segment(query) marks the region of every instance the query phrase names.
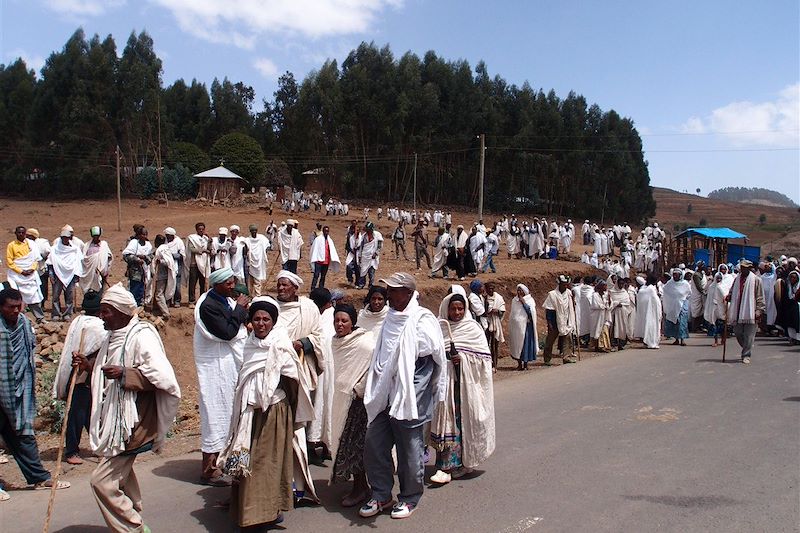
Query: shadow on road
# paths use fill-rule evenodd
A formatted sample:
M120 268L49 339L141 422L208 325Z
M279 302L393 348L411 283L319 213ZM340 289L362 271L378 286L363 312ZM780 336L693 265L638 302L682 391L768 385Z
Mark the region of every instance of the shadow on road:
M785 398L784 397L783 401L796 402L800 402L800 396L793 396Z
M198 456L197 460L189 459L171 460L164 463L163 465L153 468L152 473L157 476L173 479L193 484L199 484L201 465L200 457Z
M707 362L720 363L732 364L730 363L741 363L740 359L736 358L727 358L724 362L721 358L711 358L701 359L694 361L697 363L703 363Z
M742 502L723 496L675 496L665 495L661 496L641 495L622 495L623 498L632 501L641 501L683 508L713 508L734 505Z

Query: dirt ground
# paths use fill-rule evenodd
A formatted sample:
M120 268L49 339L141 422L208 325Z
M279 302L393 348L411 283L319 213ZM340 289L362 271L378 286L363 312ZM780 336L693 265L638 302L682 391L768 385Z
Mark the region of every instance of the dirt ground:
M316 221L329 225L342 259L344 254L344 238L350 218L363 218L361 207L352 207L349 217L326 217L312 210L290 216L275 208L272 217L266 211L255 206L248 208L204 207L171 201L168 205L136 200L123 200L121 231L117 231L117 206L115 201L27 202L0 198L0 215L7 242L13 239L14 226L36 227L43 238L54 239L64 224L70 224L81 239L88 240L90 226L100 225L115 257L109 282L126 282L121 253L131 233L133 223L143 223L148 229L151 240L167 226L173 226L182 238L194 231L194 224L201 221L205 223L210 234L215 234L218 227L236 224L245 229L253 222L262 230L272 218L278 225L285 218L296 218L307 245ZM172 310L172 317L162 332L162 338L182 389L182 399L174 434L163 452L169 456L199 450L198 388L192 351L193 313L186 305L186 290L184 286L183 291L184 307ZM573 255L556 261L508 259L504 246L496 262L498 273L478 276L483 281L495 281L501 294L505 297L508 310L518 282L530 287L536 303L541 304L559 274L588 275L597 272L593 268L578 262L577 257L584 249L580 245L573 248ZM377 277L401 270L415 274L422 303L437 314L439 303L455 280L430 279L423 259L422 270L417 271L413 259L413 244L407 245L407 252L412 261L395 260L393 245L388 239L393 227L386 218L378 221L371 216L386 240ZM51 433L40 433L37 437L46 466L54 470L59 436ZM358 307L366 292L347 286L343 269L338 273L329 273L327 287L344 289L348 299ZM64 463L65 479L92 470L96 460L90 457L86 436L82 442L83 456L88 459L84 465L76 467ZM11 487L20 486L23 480L12 460L10 465L0 466L0 479ZM496 379L500 381L513 374L515 363L507 355L507 348L504 344L500 366ZM453 223L468 225L475 222L475 213L453 212ZM308 284L311 279L310 264L302 260L298 271ZM544 314L539 308L539 330L544 333ZM268 285L273 286L277 265L271 272ZM270 253L270 264L275 264L276 253ZM544 367L536 366L534 372L545 371ZM460 284L468 289L469 278ZM79 303L82 297L79 290L75 301ZM430 229L431 242L436 232Z

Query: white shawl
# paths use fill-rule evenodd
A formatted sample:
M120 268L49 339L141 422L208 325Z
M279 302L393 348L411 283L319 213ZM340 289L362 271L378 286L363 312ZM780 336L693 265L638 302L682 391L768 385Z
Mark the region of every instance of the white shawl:
M303 243L303 239L298 230L292 228L291 233L287 233L284 228L278 233L281 258L281 263L283 264L290 260L299 260Z
M119 365L129 368L137 368L155 388L158 422L157 436L153 444L153 451L158 451L165 440L167 433L175 418L181 398L180 388L173 369L167 357L160 337L154 326L134 316L126 327L109 332L101 347L92 372L92 406L90 424L90 444L93 451L104 457L113 457L125 451L126 444L139 421L136 404L137 392L123 389L119 380L106 379L102 370L104 365Z
M359 328L365 329L370 331L377 337L380 333L384 321L389 310L389 306L385 305L379 312L371 312L368 305L359 311L357 322Z
M258 408L263 412L286 397L285 391L278 390L281 376L298 381L297 367L294 360L292 343L285 329L275 326L263 340L251 333L247 338L244 347L244 363L240 372L234 396L233 406L226 443L217 460L217 465L230 475L236 477L245 477L250 475L250 452L252 437L252 426L255 412Z
M731 299L728 323L733 324L755 324L756 300L756 275L752 273L745 278L742 278L741 274L737 275L732 285L730 293ZM743 288L740 286L743 282Z
M550 291L543 305L544 309L549 310L554 310L556 314L557 329L560 336L570 335L577 332L575 308L573 306L573 296L572 291L568 289L562 293L557 289Z
M590 305L591 314L590 335L591 339L598 339L602 334L604 326L610 321L610 306L608 295L601 295L595 291L591 294Z
M165 291L166 299L169 300L174 296L177 280L177 264L172 254L170 247L166 243L159 246L156 250L153 265L153 272L154 276L158 276L158 265L163 265L167 271L167 281Z
M332 457L335 462L341 438L352 401L357 397L363 397L367 371L369 370L372 355L375 345L375 337L370 330L362 328L359 321L359 326L348 335L344 337L333 337L331 344L336 375L333 390L331 429L328 445ZM333 481L333 469L331 469L331 481Z
M248 270L249 276L259 280L265 280L267 276L268 257L267 253L271 248L270 242L265 235L257 234L255 238L249 237L244 238L244 242L248 248Z
M684 302L691 296L691 286L687 281L682 279L676 282L674 279L670 279L663 287L662 292L662 296L663 308L666 319L673 323L677 322Z
M483 329L474 321L465 319L455 322L447 320L447 307L453 295L449 295L442 301L439 318L445 345L449 347L452 340L460 357L458 368L451 361L447 361L448 375L445 401L437 404L436 409L431 425L431 438L442 450L442 445L455 436L457 428L456 423L454 393L456 371L460 372L461 426L462 464L468 468L474 468L486 460L494 451L496 442L492 366L492 359Z
M59 239L54 246L52 246L48 261L52 266L55 276L65 287L69 285L75 276L83 276L82 259L82 252L80 248L72 244L66 245Z
M505 338L503 330L502 321L506 308L504 299L500 293L495 291L492 296L486 295L486 301L487 321L488 323L487 330L494 333L496 341L505 342ZM498 313L489 313L492 311L498 311Z
M207 235L192 234L187 237L186 244L186 248L190 254L189 257L194 256L196 266L200 274L207 279L211 272L211 264L209 255L201 252L208 250L209 240ZM184 263L185 274L182 277L188 281L188 272L191 265L191 258Z
M511 357L515 359L519 359L522 351L528 320L528 316L518 296L515 296L512 300L509 320L508 341ZM537 321L536 304L533 298L530 294L526 294L522 301L530 307L531 315L533 322L533 328L538 340Z
M236 383L243 360L243 351L247 333L246 327L242 325L236 337L229 341L218 338L208 330L200 317L200 309L208 295L207 291L198 299L194 312L195 326L193 340L193 345L200 396L201 432L201 450L207 453L218 453L225 443L232 410ZM229 297L228 303L233 309L236 303Z
M334 243L330 236L326 237L323 235L319 235L314 239L312 243L310 260L312 264L316 262L323 262L325 259L325 242L327 241L329 247L330 259L330 263L329 267L332 272L338 272L340 268L340 260Z
M80 350L82 354L89 355L99 350L106 337L107 332L101 319L90 315L79 315L71 322L64 341L64 346L61 352L56 377L53 383L52 398L66 401L68 392L68 386L72 371L72 353ZM79 377L86 373L80 372ZM79 346L83 340L83 347Z
M434 404L443 400L447 376L444 343L439 325L433 314L427 309L419 305L416 291L404 311L398 311L391 309L388 313L375 347L367 379L364 402L370 424L377 415L388 407L390 417L399 420L415 420L419 419L414 382L415 363L420 351L424 347L423 354L432 356L437 367L432 377L434 385L433 398Z
M37 273L34 269L34 265L41 257L36 246L32 241L28 240L30 252L23 257L19 257L14 260L15 265L22 270L34 270L32 274L25 276L9 268L7 270L7 276L8 280L14 283L21 294L25 304L36 304L43 300L40 277Z
M659 345L661 333L662 309L661 300L658 295L656 287L652 285L647 285L639 290L637 295L636 314L636 318L634 330L634 337L642 339L644 344L649 348L657 348Z
M91 255L85 255L91 245L91 241L87 242L83 248L82 271L82 275L79 281L79 285L84 293L89 290L100 291L102 287L102 279L109 274L112 258L112 254L107 242L100 240L99 250Z

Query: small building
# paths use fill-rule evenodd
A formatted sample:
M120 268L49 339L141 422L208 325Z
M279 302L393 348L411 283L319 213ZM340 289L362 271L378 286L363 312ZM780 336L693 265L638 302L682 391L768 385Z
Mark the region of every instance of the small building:
M193 176L198 180L198 197L202 197L212 200L220 201L229 198L235 198L240 196L240 192L245 183L243 178L221 165L217 167L200 173Z
M692 264L702 260L707 266L715 267L722 263L736 263L741 259L746 258L758 264L760 256L760 247L747 245L747 236L725 227L722 228L688 228L675 236L671 244L672 262ZM729 240L741 240L741 243L729 243Z

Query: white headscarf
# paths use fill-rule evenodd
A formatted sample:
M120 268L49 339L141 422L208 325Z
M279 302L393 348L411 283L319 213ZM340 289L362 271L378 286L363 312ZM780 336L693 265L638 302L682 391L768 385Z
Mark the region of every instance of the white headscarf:
M303 285L303 281L301 277L291 272L286 270L281 270L276 277L276 281L278 279L285 278L289 280L294 286L299 288Z
M101 300L101 304L107 304L113 307L125 315L132 316L136 314L138 307L132 294L125 288L121 282L116 283L105 291Z

